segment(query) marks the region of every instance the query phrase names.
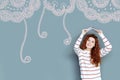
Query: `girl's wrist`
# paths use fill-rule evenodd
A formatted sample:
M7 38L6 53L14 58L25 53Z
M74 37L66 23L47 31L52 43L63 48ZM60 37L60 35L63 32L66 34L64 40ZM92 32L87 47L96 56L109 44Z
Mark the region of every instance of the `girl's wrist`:
M99 33L100 37L103 38L105 37L103 33Z

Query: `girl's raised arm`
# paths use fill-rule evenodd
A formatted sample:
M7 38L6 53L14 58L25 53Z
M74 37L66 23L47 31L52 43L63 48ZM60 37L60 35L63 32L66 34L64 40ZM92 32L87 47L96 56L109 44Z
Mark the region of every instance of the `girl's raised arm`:
M103 48L101 48L100 53L101 53L100 56L102 57L106 55L112 50L112 46L110 42L108 40L104 35L102 31L103 30L96 30L98 34L99 34L103 41L105 47Z
M82 41L83 37L88 31L88 29L83 29L82 32L79 37L76 41L74 46L74 50L77 55L78 55L81 50L80 47L79 47Z

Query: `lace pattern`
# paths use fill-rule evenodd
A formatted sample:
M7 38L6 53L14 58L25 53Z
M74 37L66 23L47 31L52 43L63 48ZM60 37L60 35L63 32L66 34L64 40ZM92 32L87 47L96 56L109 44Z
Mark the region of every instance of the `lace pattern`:
M118 0L77 0L76 4L78 9L84 13L85 17L89 19L90 20L97 20L101 23L107 23L111 21L118 21L116 22L120 21L120 1Z
M19 23L20 22L24 20L25 19L29 18L33 15L34 11L38 10L40 6L40 1L38 0L0 0L1 1L0 4L0 20L5 21L10 21Z

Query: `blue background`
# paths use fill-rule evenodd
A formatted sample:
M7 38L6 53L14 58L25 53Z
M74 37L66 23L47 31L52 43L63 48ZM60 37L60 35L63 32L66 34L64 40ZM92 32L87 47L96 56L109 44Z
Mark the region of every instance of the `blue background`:
M119 45L120 39L119 35L120 33L119 28L120 22L100 23L97 21L91 21L86 18L83 14L83 13L76 9L72 13L67 15L66 18L66 24L67 28L71 34L72 38L72 43L68 46L64 45L63 40L67 38L67 35L63 28L63 22L62 24L63 16L58 16L60 17L53 15L51 11L46 11L41 25L41 31L47 31L48 33L48 37L44 39L39 38L38 34L37 33L37 28L40 15L41 15L42 7L37 11L36 11L32 17L28 19L27 18L28 30L28 34L26 42L24 48L23 52L23 56L24 58L27 54L28 55L32 57L32 59L31 63L27 64L22 64L19 57L20 47L23 40L25 29L23 20L21 23L5 22L0 21L0 80L80 80L80 74L78 62L78 59L73 50L73 47L75 42L79 36L81 32L82 29L87 28L89 27L87 26L93 26L96 28L103 30L104 33L111 43L113 47L113 48L109 55L106 56L102 58L101 72L102 74L102 80L109 80L120 79L119 76L119 71L120 65L119 60L120 52Z

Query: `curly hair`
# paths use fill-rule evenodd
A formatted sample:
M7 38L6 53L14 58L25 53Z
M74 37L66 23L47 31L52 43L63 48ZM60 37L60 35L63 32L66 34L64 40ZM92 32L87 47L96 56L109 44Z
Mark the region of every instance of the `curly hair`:
M95 40L95 45L91 50L90 57L91 55L91 60L90 60L92 64L94 64L96 67L101 63L100 50L99 42L97 36L96 36L93 34L86 34L83 39L81 45L79 47L84 50L85 48L86 50L86 43L89 38L89 37L93 37Z

